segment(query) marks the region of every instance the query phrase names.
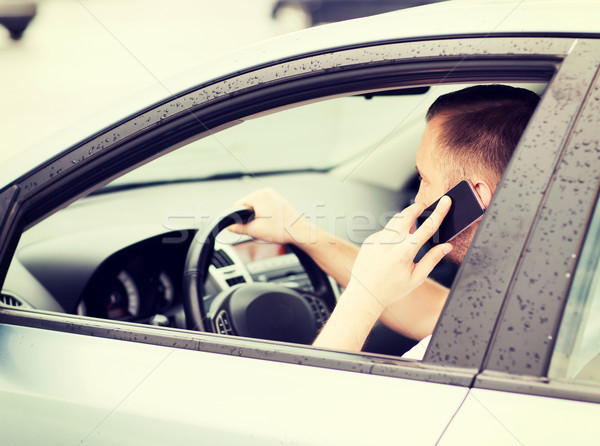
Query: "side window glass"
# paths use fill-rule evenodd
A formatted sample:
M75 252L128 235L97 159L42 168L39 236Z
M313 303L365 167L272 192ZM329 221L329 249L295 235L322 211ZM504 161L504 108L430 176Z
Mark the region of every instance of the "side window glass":
M589 382L600 385L600 253L598 249L600 242L600 206L597 205L583 247L563 316L550 366L549 377L557 379L580 382Z
M414 184L414 153L425 125L424 112L437 95L463 87L443 84L432 89L428 87L352 95L299 104L246 118L238 124L187 144L124 174L90 195L80 199L27 229L21 237L0 294L0 306L31 308L105 319L182 328L186 327L183 303L183 272L186 255L196 229L233 205L234 201L259 188L289 184L286 199L298 198L301 203L309 189L301 189L300 173L339 184L339 190L346 187L360 188L366 198L377 195L377 199L364 200L370 207L353 207L360 199L345 202L349 212L338 202L334 212L349 216L333 218L323 225L358 244L372 232L381 228L390 209L396 210L396 190ZM238 246L241 267L237 272L247 272L246 279L291 284L306 282L301 269L282 249L264 244L242 247L243 238L233 237ZM236 284L227 280L233 269L221 274L216 266L206 285L206 295L214 294ZM328 171L334 171L340 180L352 174L352 181L331 180ZM313 212L325 214L319 201L315 201ZM367 168L379 156L386 160ZM278 255L281 261L268 262ZM375 147L377 154L368 157Z

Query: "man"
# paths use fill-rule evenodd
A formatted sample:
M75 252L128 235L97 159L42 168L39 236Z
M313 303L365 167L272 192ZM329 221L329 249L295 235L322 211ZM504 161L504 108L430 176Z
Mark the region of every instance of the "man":
M356 247L338 239L332 244L333 236L313 226L276 192L268 189L255 192L236 203L254 208L257 219L248 224L231 226L232 230L274 242L297 244L345 289L333 313L313 345L323 347L357 351L361 349L373 325L380 320L393 329L416 340L429 339L450 291L427 277L443 256L456 263L461 263L477 229L477 222L447 243L441 244L428 251L418 263L413 263L419 248L434 234L451 205L449 197L442 199L429 219L418 230L414 229L415 220L424 209L462 180L469 180L486 209L489 205L493 194L525 127L539 100L538 96L528 90L500 85L471 87L439 97L430 107L426 116L427 125L416 155L416 166L420 179L420 186L414 204L393 217L383 230L367 238L359 251Z

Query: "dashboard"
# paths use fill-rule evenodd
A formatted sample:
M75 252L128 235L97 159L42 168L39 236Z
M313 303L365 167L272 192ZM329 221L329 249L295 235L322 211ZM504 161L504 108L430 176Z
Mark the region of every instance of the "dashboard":
M185 328L185 317L182 304L182 274L190 240L183 243L173 243L177 238L177 233L166 233L132 245L112 255L98 267L83 291L81 299L74 310L76 314L107 319L120 320L172 327ZM209 277L205 287L207 294L206 298L209 303L212 296L220 291L241 283L252 282L268 282L282 284L308 293L312 292L312 285L300 263L294 254L287 251L283 245L255 240L246 240L233 244L217 243L209 271Z

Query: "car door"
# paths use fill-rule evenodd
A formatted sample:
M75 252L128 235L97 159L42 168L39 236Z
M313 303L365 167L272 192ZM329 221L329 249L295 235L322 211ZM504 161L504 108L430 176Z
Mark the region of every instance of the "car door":
M600 302L598 291L598 236L600 228L598 197L600 174L600 135L597 130L600 117L600 87L598 42L588 42L589 48L596 48L593 53L585 51L578 55L576 65L580 66L576 80L579 84L577 97L571 96L571 114L577 117L564 135L564 147L552 160L555 172L547 188L543 205L536 211L537 215L506 300L500 309L502 316L493 330L493 337L485 355L484 366L468 396L442 438L440 444L484 443L489 444L596 444L600 435L600 427L597 422L600 415L600 366L597 360L600 349L598 333L598 306ZM584 105L577 110L581 97Z
M286 443L309 444L398 444L435 444L464 400L482 362L488 339L482 338L475 356L457 332L448 332L448 320L460 318L467 334L494 325L506 290L499 291L495 299L483 299L481 314L473 315L449 302L423 363L383 356L324 351L298 346L102 320L44 311L1 308L0 317L3 361L1 387L5 425L0 432L3 442L102 444L106 443L177 444L197 439L215 444L267 444ZM493 37L404 42L336 50L256 68L205 84L147 109L82 142L8 186L1 193L2 277L6 274L21 231L70 202L147 159L169 151L187 139L199 137L251 115L296 103L335 95L444 82L546 81L570 66L563 58L579 48L571 38L556 39ZM491 216L487 216L470 259L476 259L485 243L494 240L494 218L504 206L498 198ZM515 269L516 259L498 255L489 258L497 282L508 283ZM470 274L477 263L471 260L460 272L453 293L458 296L473 283ZM507 247L517 258L523 247L528 221ZM560 139L539 147L546 155L560 149ZM542 183L549 180L552 171L544 170L536 177ZM518 178L523 177L518 160L510 171ZM542 196L531 193L531 204L538 207ZM551 104L555 97L546 95L541 105ZM442 356L442 344L452 345ZM538 113L532 123L542 122Z

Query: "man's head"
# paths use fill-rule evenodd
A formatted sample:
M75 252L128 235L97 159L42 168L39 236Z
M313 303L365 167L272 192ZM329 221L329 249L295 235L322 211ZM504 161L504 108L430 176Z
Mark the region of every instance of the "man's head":
M485 85L471 87L441 96L430 107L426 116L427 125L416 158L417 169L422 180L416 200L429 205L463 179L469 180L474 187L485 207L489 205L492 195L539 100L538 96L529 90L501 85ZM463 259L475 233L478 225L476 223L452 240L455 249L447 256L452 261L460 263Z

